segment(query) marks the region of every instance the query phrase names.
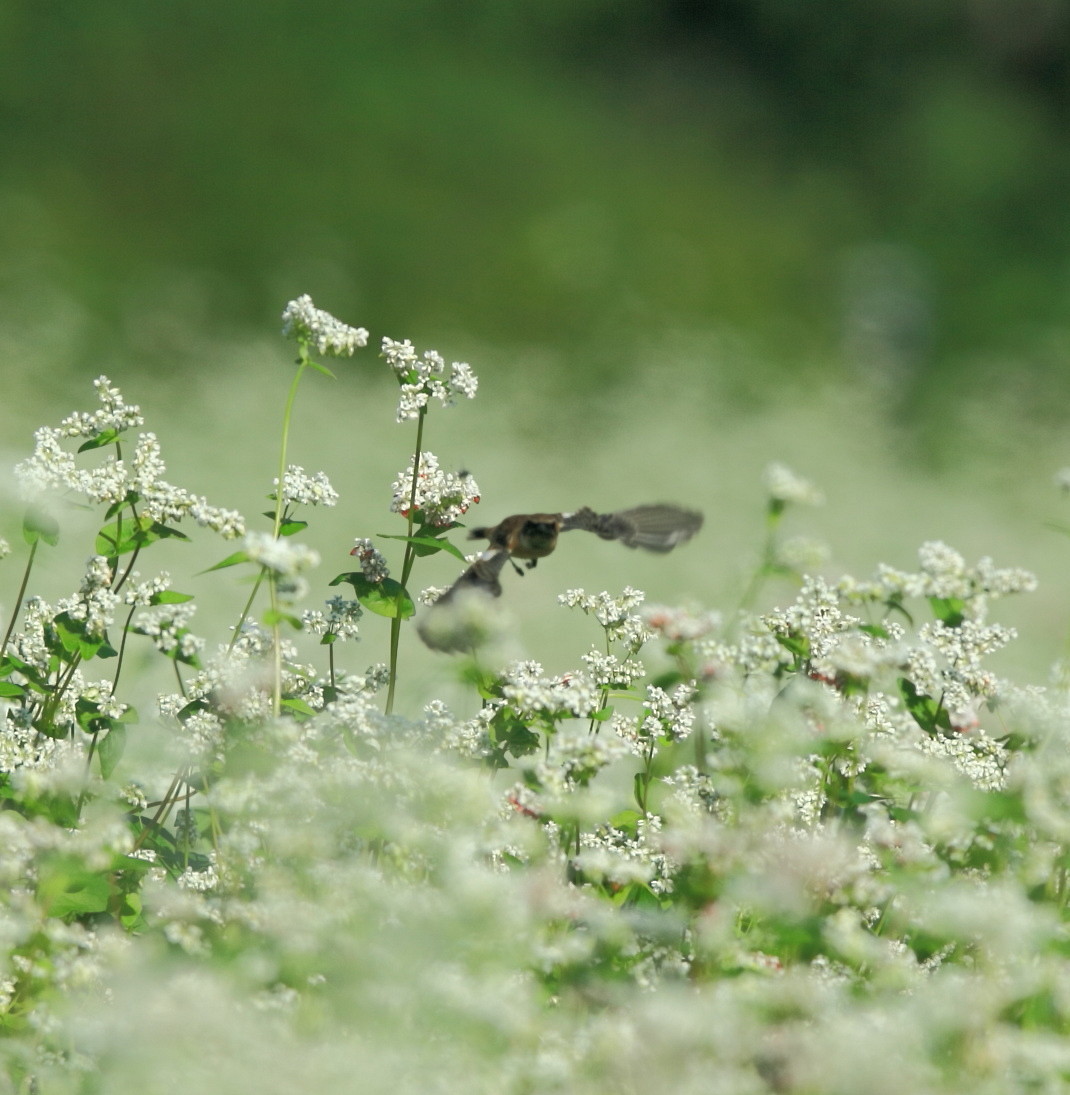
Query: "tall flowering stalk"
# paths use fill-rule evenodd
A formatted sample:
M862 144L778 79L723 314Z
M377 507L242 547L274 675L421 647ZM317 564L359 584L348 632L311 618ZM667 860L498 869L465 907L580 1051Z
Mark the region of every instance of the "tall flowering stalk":
M385 710L390 713L394 707L402 619L414 611L406 590L415 560L421 549L448 547L442 542L435 546L439 533L453 526L456 519L479 500L478 487L471 476L455 476L440 469L434 455L423 451L425 421L431 400L437 400L444 406L450 406L459 394L474 399L479 382L467 363L455 362L447 366L444 358L432 349L419 355L410 340L397 341L387 337L382 340L382 354L397 378L401 391L397 412L397 422L416 421L415 453L408 469L395 480L392 509L406 518L405 548L400 581L391 618L388 691Z
M293 409L300 380L306 369L313 368L334 380L334 373L310 357L313 350L324 356L351 357L357 349L367 345L368 333L367 329L350 327L325 311L315 308L310 297L306 294L289 302L283 312L283 335L294 338L298 347L297 369L292 379L283 414L272 536L277 542L283 531L283 517L287 500L288 441ZM301 562L287 558L282 567L271 565L271 559L261 552L261 574L268 577L271 602L270 624L274 638L273 708L277 716L281 708L282 666L280 629L283 616L280 607L280 576L292 576L306 565L316 565L307 557ZM330 505L337 497L332 490L329 495L321 495Z

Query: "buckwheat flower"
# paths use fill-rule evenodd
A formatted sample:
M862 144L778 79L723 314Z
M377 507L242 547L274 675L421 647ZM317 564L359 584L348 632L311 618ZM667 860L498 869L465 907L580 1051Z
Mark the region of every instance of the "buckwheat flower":
M529 716L540 713L590 718L601 706L601 690L584 674L570 674L557 678L546 678L531 672L524 667L531 663L520 663L503 674L502 695L520 715Z
M809 642L809 654L811 658L824 658L836 644L838 634L858 628L862 621L843 613L839 606L835 590L821 578L807 577L794 604L786 609L779 609L762 617L762 621L775 635L788 637L802 634Z
M576 723L561 728L552 736L546 758L534 763L532 770L541 787L560 793L570 791L577 787L587 786L600 771L629 753L627 746L618 738L612 735L591 735L585 726Z
M723 623L721 613L686 607L670 607L658 605L645 607L642 614L645 623L666 641L671 642L693 641L719 629Z
M102 636L113 621L115 607L119 601L119 596L111 592L110 588L113 578L107 559L102 556L94 556L89 559L77 597L64 599L59 602L59 608L75 619L84 622L87 633L96 637Z
M407 517L413 505L428 523L438 527L445 527L458 520L473 505L480 501L479 486L471 475L455 475L440 469L437 458L431 452L420 452L419 470L414 469L415 457L409 462L409 466L396 477L392 487L393 495L391 511ZM414 473L416 478L415 498L413 494Z
M644 601L645 593L628 585L620 594L615 596L605 591L590 595L581 589L572 589L558 596L558 602L568 608L578 608L586 614L594 617L606 632L607 640L621 642L635 653L654 634L642 617L632 611Z
M51 427L39 427L34 434L34 451L30 457L16 464L14 471L22 497L32 499L47 491L71 487L77 468L74 457L63 448L61 442L63 435L61 431Z
M284 336L311 343L320 354L341 357L351 357L357 349L367 345L369 334L366 329L349 326L325 311L316 308L307 293L287 303L282 315L283 323L282 332Z
M695 693L694 684L680 684L671 695L655 685L648 685L645 706L645 715L639 727L639 734L648 739L662 738L675 742L685 740L692 732L695 717L691 702Z
M827 544L808 537L799 536L786 539L775 546L775 560L777 565L799 574L816 571L827 564L831 553Z
M377 584L389 577L389 568L384 557L378 550L370 538L356 538L350 554L358 559L363 576L369 581Z
M92 382L102 406L93 413L74 412L60 423L61 437L95 437L106 430L113 430L117 433L144 425L144 420L138 405L126 405L120 390L103 374Z
M642 663L637 660L629 658L622 661L612 654L605 654L595 648L581 657L590 675L597 685L604 688L627 688L644 675L645 669Z
M197 608L191 602L181 604L153 606L138 616L134 630L149 637L161 652L169 655L176 654L186 659L196 659L206 642L189 632L188 626Z
M474 399L478 386L478 380L467 363L455 362L448 366L440 354L432 350L419 355L409 340L398 341L384 337L382 341L382 355L395 373L401 387L401 394L397 414L397 422L414 419L433 397L444 406L451 405L458 394Z
M75 470L69 482L69 487L76 492L82 494L93 503L117 504L125 500L129 487L128 473L123 461L112 455L108 455L102 464L93 468Z
M294 577L304 571L318 566L320 559L318 552L304 544L285 537L274 537L270 533L256 530L246 533L243 543L243 549L250 560L282 577Z
M777 462L768 465L763 475L763 483L771 500L784 504L788 503L814 506L823 504L824 498L822 492L807 480L799 476L786 466Z
M171 584L171 578L168 572L162 571L153 578L141 581L139 572L135 571L130 574L122 595L123 602L128 605L145 607L151 604L154 596L169 589Z
M337 594L326 601L327 613L317 610L306 610L302 615L305 630L312 634L330 635L343 640L359 637L358 622L364 611L357 600L348 600Z
M198 524L220 534L226 540L236 539L244 535L246 530L244 517L239 511L210 505L202 498L192 500L189 510L190 515Z
M330 483L325 473L321 471L313 474L306 473L302 466L290 465L285 473L283 487L283 502L293 504L333 506L337 503L339 496ZM271 495L272 500L277 497L278 481L277 476L273 481L274 490Z

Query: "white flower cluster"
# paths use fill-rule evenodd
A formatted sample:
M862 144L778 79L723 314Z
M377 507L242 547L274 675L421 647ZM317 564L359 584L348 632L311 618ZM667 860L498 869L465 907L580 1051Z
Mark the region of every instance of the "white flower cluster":
M248 532L243 541L243 550L251 561L272 571L279 576L292 577L317 566L320 561L320 556L313 548L287 537L274 537L271 533L257 530Z
M310 296L305 294L287 303L282 314L283 324L282 332L284 336L310 342L320 354L342 357L354 355L355 350L367 345L369 334L366 329L349 326L325 311L315 307Z
M587 786L605 768L629 754L628 746L614 735L591 735L584 725L576 723L567 723L557 728L549 742L546 755L532 762L528 767L534 780L544 796L562 796L572 792L578 787Z
M667 894L673 891L673 876L678 866L663 850L661 838L662 819L656 815L649 815L637 821L637 830L634 836L611 826L604 826L595 831L582 834L580 841L581 849L575 863L586 878L601 881L619 887L635 883L644 884L657 894Z
M72 438L76 437L93 438L107 431L122 432L130 428L137 428L145 424L139 406L126 404L120 390L112 384L107 376L102 375L92 382L102 406L93 412L73 412L62 421L59 428L62 436Z
M558 602L568 608L577 608L588 615L592 615L603 628L609 641L619 641L634 653L646 642L653 637L654 633L642 617L632 612L644 601L645 593L629 586L616 596L604 591L591 595L582 589L571 589L558 596Z
M410 340L398 341L385 337L382 341L382 354L394 372L401 386L401 395L397 412L397 422L415 419L432 398L438 399L443 406L451 405L458 394L474 399L479 382L467 363L455 362L448 366L440 354L432 350L419 355Z
M198 657L206 642L189 631L188 627L197 607L191 603L178 604L154 606L139 614L135 626L137 633L149 636L159 651L169 655L176 653L182 658L191 659Z
M824 495L818 488L783 464L775 462L767 466L763 475L763 482L769 497L776 502L815 506L824 503Z
M363 575L369 582L378 583L389 577L389 568L384 557L378 550L370 538L356 538L354 542L355 546L349 554L358 558Z
M291 464L285 473L283 487L283 503L331 507L337 503L339 497L324 472L306 473L303 467ZM278 481L277 476L273 481L274 489L271 498L277 497Z
M142 581L138 572L134 570L128 577L122 596L123 602L128 605L148 606L154 596L170 588L171 578L168 572L162 571L153 578Z
M415 457L409 462L409 466L396 477L392 486L393 497L390 510L407 517L413 506L430 525L445 527L458 520L473 505L480 501L479 486L471 475L458 475L442 470L434 453L420 452L419 470L414 469Z
M963 614L972 619L983 620L989 601L1004 596L1036 591L1037 585L1036 575L1022 568L998 568L990 557L983 557L973 566L969 566L961 554L941 541L929 541L919 548L919 572L907 572L883 564L878 567L876 577L868 582L846 577L840 580L838 588L848 599L885 601L921 597L959 600L963 602Z
M357 638L359 633L358 622L363 614L363 610L358 601L345 599L338 594L326 601L327 611L308 609L302 613L302 619L305 630L312 634L321 635L331 635L343 640Z
M646 606L642 614L647 625L655 632L668 642L693 641L719 629L722 625L722 617L719 612L688 607L672 607L657 605Z
M139 435L129 465L111 453L96 467L79 468L75 456L63 447L64 440L84 434L73 430L87 428L96 416L84 416L73 425L40 428L35 433L35 448L31 457L17 465L14 470L24 497L33 498L47 491L62 489L84 496L92 502L112 505L124 502L131 495L136 496L141 515L161 524L175 523L187 516L230 540L244 534L244 521L240 513L210 505L205 498L173 485L163 479L165 468L156 434L149 432ZM79 416L70 416L68 423Z
M809 577L804 580L802 589L794 604L786 609L779 609L763 617L763 623L776 635L786 637L802 634L809 642L809 657L817 660L827 656L843 633L856 630L862 621L846 614L839 608L837 592L821 578Z
M584 674L576 673L556 678L545 677L542 665L533 661L515 662L505 670L502 679L502 696L523 717L529 717L538 713L588 718L595 714L601 705L601 692L594 682Z
M671 742L685 741L691 734L694 726L695 715L692 703L696 690L693 683L678 685L671 695L655 685L648 685L646 690L645 715L639 727L639 734L648 740L661 738Z
M612 654L607 654L595 649L582 656L588 672L597 685L604 688L627 689L647 671L641 662L633 658L627 658L623 661Z
M113 575L105 557L93 555L87 562L84 576L77 597L61 600L58 607L73 618L84 623L87 635L101 638L114 620L114 610L120 599L111 589Z

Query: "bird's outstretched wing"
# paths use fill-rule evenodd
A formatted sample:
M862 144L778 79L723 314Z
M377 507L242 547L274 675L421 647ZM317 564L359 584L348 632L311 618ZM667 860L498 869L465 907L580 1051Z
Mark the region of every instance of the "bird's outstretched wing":
M503 591L500 582L500 574L509 559L509 553L503 549L490 549L481 553L444 594L435 603L435 607L447 604L460 593L467 590L475 590L494 597L499 597Z
M417 622L417 631L423 641L429 648L446 653L472 652L487 642L493 628L488 611L492 602L488 599L501 596L500 572L510 558L508 552L502 549L488 549L479 556Z
M688 540L703 526L703 516L700 512L668 504L652 504L608 514L597 514L587 506L575 512L562 515L561 531L579 529L592 532L605 540L618 540L630 548L640 547L653 552L665 553Z

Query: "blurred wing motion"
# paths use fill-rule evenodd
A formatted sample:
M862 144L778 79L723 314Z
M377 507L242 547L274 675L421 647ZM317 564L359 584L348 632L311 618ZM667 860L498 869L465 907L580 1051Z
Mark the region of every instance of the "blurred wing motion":
M562 515L562 531L577 529L593 532L603 539L620 541L629 547L664 553L689 540L702 526L704 518L699 512L665 504L653 504L609 514L597 514L585 507L574 513Z
M629 547L665 554L688 540L703 526L703 515L699 512L668 504L654 504L608 514L598 514L586 507L572 513L511 515L495 526L469 530L470 538L486 539L490 544L432 606L417 628L425 643L434 649L452 651L473 648L475 633L482 630L477 607L465 595L470 592L497 599L502 593L500 575L507 563L522 573L514 558L526 560L529 568L556 548L559 532L578 529L591 532L606 540L617 540Z
M481 553L479 557L469 566L449 589L435 602L433 607L443 606L465 591L477 591L493 597L499 597L502 592L500 574L509 559L509 552L499 549L491 549Z

